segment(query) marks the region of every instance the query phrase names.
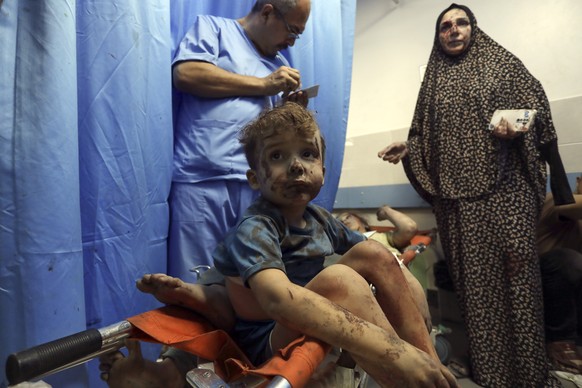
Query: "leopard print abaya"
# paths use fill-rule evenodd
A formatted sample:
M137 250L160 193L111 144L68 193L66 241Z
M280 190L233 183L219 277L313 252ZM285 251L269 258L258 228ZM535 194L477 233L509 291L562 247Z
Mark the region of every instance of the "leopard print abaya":
M468 332L472 377L476 383L485 387L560 387L558 381L550 375L545 351L540 273L535 244L535 231L546 188L545 164L538 150L539 146L557 140L546 95L540 83L527 71L522 62L479 29L473 14L468 8L453 4L438 17L435 41L421 88L408 139L409 156L403 161L408 178L420 195L433 205L444 253L447 260ZM472 36L469 48L458 57L449 57L439 48L438 27L443 15L452 8L462 8L471 20ZM535 125L525 134L513 140L501 140L492 135L487 125L495 109L527 109L537 109Z

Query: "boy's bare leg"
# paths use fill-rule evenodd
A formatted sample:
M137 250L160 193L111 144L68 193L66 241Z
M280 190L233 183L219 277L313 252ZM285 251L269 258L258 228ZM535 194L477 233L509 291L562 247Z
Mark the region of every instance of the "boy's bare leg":
M164 304L177 305L196 311L210 321L215 327L228 331L234 326L235 316L224 286L218 284L208 285L203 285L191 283L187 283L178 278L169 276L165 274L157 273L159 274L145 274L136 284L138 289L143 292L152 294L157 299Z
M419 382L441 381L433 387L457 387L454 376L443 365L428 354L400 338L395 331L372 293L366 280L349 267L337 263L325 269L305 287L325 297L345 310L346 315L353 324L348 330L364 333L370 332L375 334L368 335L364 334L361 344L363 351L351 354L357 364L373 377L376 382L383 386L418 386ZM300 335L278 323L272 333L271 341L272 349L279 349ZM421 317L419 326L424 327ZM312 313L318 314L317 310Z
M403 274L405 278L413 299L422 315L429 335L432 329L432 321L428 304L427 297L425 293L424 289L418 280L411 272L408 268L402 267Z
M373 240L369 240L358 244L348 251L339 262L350 267L360 274L368 282L373 284L376 289L376 298L386 317L400 338L426 352L438 361L439 359L428 332L422 315L414 300L398 262L390 252L381 244Z

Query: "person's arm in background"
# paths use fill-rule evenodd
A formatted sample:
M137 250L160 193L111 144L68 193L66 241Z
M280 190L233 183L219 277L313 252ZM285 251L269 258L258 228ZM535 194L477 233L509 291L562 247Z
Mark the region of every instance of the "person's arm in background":
M572 220L582 220L582 194L574 194L574 198L575 202L571 204L566 205L556 206L555 208L560 218L566 218Z
M270 96L282 92L288 93L298 88L301 83L299 70L290 67L282 66L264 78L236 74L225 70L208 62L198 61L184 61L176 64L173 68L173 84L179 91L202 97L213 98L219 98L235 96Z
M393 242L396 248L402 249L409 245L412 238L418 231L418 228L416 222L406 215L394 209L387 205L384 205L377 210L377 219L380 221L387 220L392 223L395 227L393 234Z

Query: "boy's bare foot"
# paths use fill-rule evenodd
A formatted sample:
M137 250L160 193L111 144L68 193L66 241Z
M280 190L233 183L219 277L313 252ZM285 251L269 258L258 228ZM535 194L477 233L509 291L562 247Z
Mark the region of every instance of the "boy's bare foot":
M181 279L169 276L161 273L155 274L146 274L139 280L135 283L138 289L143 292L152 294L156 299L165 304L183 305L185 297L187 300L189 292L185 288L185 283Z
M226 331L230 331L234 327L235 315L224 286L218 284L206 285L187 283L178 278L173 277L165 274L158 273L156 274L145 274L136 284L138 289L143 292L152 294L156 299L165 304L178 305L192 310L199 313L207 319L216 327Z

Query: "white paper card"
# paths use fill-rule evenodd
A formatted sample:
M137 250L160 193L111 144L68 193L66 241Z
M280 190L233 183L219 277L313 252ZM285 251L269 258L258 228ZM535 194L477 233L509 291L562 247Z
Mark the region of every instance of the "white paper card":
M490 130L493 130L495 126L497 126L502 118L505 118L509 123L513 124L516 130L525 132L529 129L535 118L536 110L532 109L516 109L514 110L496 110L493 115L490 122L489 127Z
M317 84L305 89L300 90L307 94L307 97L310 98L317 96L319 87L319 85Z
M317 84L310 87L296 91L293 92L289 95L292 95L296 93L302 92L306 93L308 99L309 98L315 97L318 95L319 85Z

